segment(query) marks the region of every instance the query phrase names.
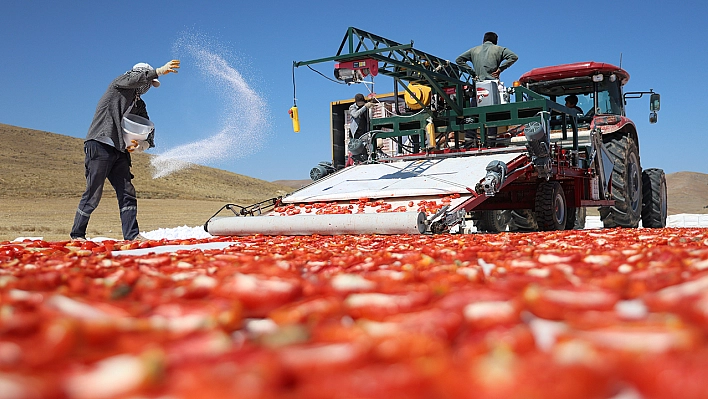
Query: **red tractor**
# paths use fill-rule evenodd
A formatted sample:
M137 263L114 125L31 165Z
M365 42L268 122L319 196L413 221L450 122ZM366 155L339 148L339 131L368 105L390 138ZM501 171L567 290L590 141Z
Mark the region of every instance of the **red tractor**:
M640 162L638 133L635 123L625 115L626 99L643 97L644 93L650 95L650 122L655 124L660 104L660 96L652 91L646 92L624 92L623 88L630 78L626 70L610 64L594 62L581 62L533 69L522 75L519 81L523 86L556 102L577 109L578 135L580 139L589 138L591 130L600 129L602 140L614 163L614 168L611 177L611 197L615 205L599 207L601 219L605 227L637 227L641 218L643 227L665 227L667 214L667 194L664 170L653 168L643 170ZM514 212L511 219L511 229L536 229L529 212ZM584 224L584 208L578 208L575 227ZM559 123L552 120L551 128L557 128Z

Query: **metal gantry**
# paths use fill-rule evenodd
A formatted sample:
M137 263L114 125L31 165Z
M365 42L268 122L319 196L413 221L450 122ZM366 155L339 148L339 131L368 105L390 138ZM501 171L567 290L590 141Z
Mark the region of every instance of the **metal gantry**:
M428 86L445 101L448 106L461 114L464 107L462 91L465 85L475 85L472 76L457 65L446 60L413 48L413 41L408 44L402 44L350 26L335 56L306 61L294 62L295 67L303 66L332 61L342 62L370 58L379 62L378 73L391 77L408 91L407 85L402 82L416 83ZM454 101L444 89L454 87L457 95ZM416 97L414 93L409 91L412 97Z
M473 76L455 63L413 48L413 40L408 44L404 44L349 26L335 56L292 63L296 67L334 61L342 62L372 59L379 62L377 73L394 78L397 93L398 83L415 99L419 100L404 82L428 86L446 105L446 109L433 111L428 105L415 115L397 116L379 118L370 126L374 130L393 130L389 132L380 131L375 134L378 138L406 136L419 136L421 146L425 139L425 125L428 118L434 118L437 133L462 132L466 130L477 130L482 143L486 142L486 130L490 127L520 125L548 117L552 111L566 118L563 124L563 137L567 140L566 123L570 126L573 132L573 148L577 150L577 122L571 110L540 95L524 87L515 87L510 90L515 96L511 103L478 107L476 103L476 88ZM465 103L465 92L472 93L472 102Z

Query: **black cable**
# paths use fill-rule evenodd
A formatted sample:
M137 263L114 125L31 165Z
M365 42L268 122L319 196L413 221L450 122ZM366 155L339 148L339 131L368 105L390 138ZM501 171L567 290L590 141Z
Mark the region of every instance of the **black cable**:
M296 106L296 92L295 73L295 62L293 62L292 69L292 73L293 91L293 96L294 106Z
M330 78L322 73L316 70L309 65L307 65L308 68L313 71L320 75L326 79L338 84L345 84L346 86L346 83Z

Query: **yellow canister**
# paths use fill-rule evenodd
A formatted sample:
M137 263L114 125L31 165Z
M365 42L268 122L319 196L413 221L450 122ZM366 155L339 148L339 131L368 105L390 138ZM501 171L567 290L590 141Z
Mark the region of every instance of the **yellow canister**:
M294 106L289 109L288 113L289 113L292 120L294 133L298 133L300 130L300 126L299 119L298 110L297 106Z

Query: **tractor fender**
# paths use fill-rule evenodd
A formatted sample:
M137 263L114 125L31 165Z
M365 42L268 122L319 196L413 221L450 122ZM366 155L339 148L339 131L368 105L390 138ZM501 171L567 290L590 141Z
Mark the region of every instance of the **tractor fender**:
M632 120L624 116L614 115L598 115L593 118L590 129L599 128L603 136L606 135L616 133L627 135L634 141L639 149L639 141L636 126Z

